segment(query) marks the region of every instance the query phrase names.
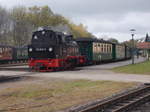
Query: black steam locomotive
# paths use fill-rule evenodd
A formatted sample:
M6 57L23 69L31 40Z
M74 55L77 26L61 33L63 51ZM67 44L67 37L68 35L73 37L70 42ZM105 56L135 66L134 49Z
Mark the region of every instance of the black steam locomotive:
M54 31L50 29L46 28L43 28L39 30L34 32L33 33L31 43L32 44L28 46L29 67L35 69L35 70L46 71L51 71L59 69L65 69L79 65L85 63L84 60L85 62L84 56L81 56L80 54L78 45L71 35L66 35L63 33Z

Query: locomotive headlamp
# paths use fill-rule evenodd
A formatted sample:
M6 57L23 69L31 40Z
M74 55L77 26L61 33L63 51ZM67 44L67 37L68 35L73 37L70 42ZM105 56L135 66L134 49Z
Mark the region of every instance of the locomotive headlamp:
M38 39L38 37L36 36L34 36L34 39Z
M32 52L32 48L29 48L29 52Z
M42 35L46 34L45 33L45 31L42 31Z
M51 52L53 49L54 48L49 48L49 52Z

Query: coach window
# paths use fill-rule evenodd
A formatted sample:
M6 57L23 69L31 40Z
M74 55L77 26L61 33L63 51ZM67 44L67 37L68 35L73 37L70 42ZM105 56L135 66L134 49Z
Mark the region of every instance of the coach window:
M106 53L108 53L108 44L106 44Z
M75 56L76 52L76 48L73 48L73 53Z
M77 48L75 48L75 56L77 53Z
M103 47L104 54L106 50L105 47L106 47L104 43L104 49Z
M109 50L109 44L107 44L107 53L111 52Z
M106 52L107 54L108 50L107 47L108 49L108 44L106 44Z
M76 48L77 55L79 53L78 48Z
M110 44L108 44L108 52L110 53L111 52L110 49Z
M99 43L99 52L101 52L101 43Z
M98 49L100 50L98 50L100 54L101 50L101 47L99 42Z
M111 49L111 44L110 46L109 50L110 48L110 54L112 52Z
M110 45L110 51L112 54L112 45Z
M98 53L100 53L100 43L98 43Z
M96 43L94 43L94 45L93 50L95 54L96 51Z
M101 44L101 51L103 54L103 44Z
M97 48L97 43L95 43L95 53Z
M101 52L103 52L103 48L102 50L103 47L103 44L101 42Z
M107 44L107 53L109 53L109 44Z
M106 43L105 45L104 43L104 48L105 48L104 52L106 53L107 49Z
M0 48L0 53L2 53L2 48Z
M105 53L105 44L103 44L103 53Z
M96 54L96 52L97 44L95 42L95 45L94 50Z
M78 54L78 49L76 47L76 54Z
M95 43L93 43L93 52L95 52Z
M106 45L104 43L104 48L103 49L105 54L106 50Z
M108 49L108 44L106 44L106 52L107 54L108 50L107 47Z
M96 49L96 53L98 53L98 44L97 42Z
M107 45L105 43L105 51L103 52L107 53Z
M97 51L97 43L95 43L95 54Z
M103 54L103 44L101 44L101 50Z
M97 53L99 53L99 42L97 45Z
M95 43L93 43L93 52L95 52Z
M107 53L107 44L105 44L105 53Z
M97 43L97 53L99 53L99 43Z

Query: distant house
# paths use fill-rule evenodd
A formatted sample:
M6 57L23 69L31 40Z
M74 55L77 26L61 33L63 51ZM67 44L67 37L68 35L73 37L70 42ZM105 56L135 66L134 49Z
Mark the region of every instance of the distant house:
M137 45L137 47L140 51L141 49L141 51L144 57L145 55L149 60L150 56L150 37L147 33L146 36L147 37L145 37L143 42L139 42Z
M150 42L150 38L148 34L148 32L146 35L145 42Z

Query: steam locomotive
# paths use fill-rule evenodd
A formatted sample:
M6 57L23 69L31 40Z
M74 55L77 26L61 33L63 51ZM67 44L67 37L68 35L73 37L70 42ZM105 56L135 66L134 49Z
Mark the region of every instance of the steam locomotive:
M74 67L81 64L85 63L85 59L83 55L82 57L79 51L79 47L76 41L74 40L72 35L66 35L60 32L58 32L48 29L44 28L37 31L33 32L31 43L32 44L28 46L29 67L36 70L45 71L51 71L61 69L66 69Z
M72 35L67 35L61 32L58 32L51 29L45 28L43 28L34 32L33 33L31 43L28 47L29 67L35 70L42 71L52 71L71 68L81 65L90 64L95 64L105 62L115 61L128 59L131 58L131 50L128 46L120 44L115 44L107 41L101 40L94 38L79 38L75 40Z

